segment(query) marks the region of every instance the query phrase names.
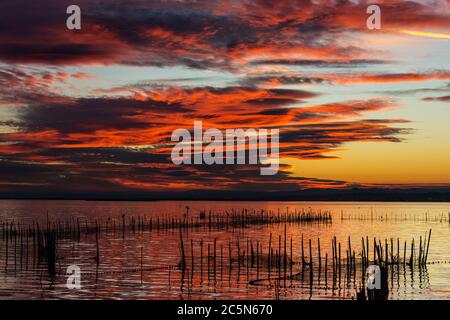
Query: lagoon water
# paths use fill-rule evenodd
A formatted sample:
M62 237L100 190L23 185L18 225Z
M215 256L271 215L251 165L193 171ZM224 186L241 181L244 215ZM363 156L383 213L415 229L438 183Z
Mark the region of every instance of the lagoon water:
M358 254L362 248L362 237L393 240L394 254L403 257L404 241L408 244L405 256L409 256L411 239L415 238L416 244L432 228L432 232L427 265L423 268L411 268L402 264L391 266L388 273L389 299L450 299L450 225L449 221L450 203L339 202L191 201L153 201L149 202L127 201L87 201L1 200L0 205L0 223L19 222L23 225L49 221L78 221L103 224L133 217L160 218L191 216L198 219L202 211L219 217L235 212L270 212L275 215L293 215L300 212L330 212L333 219L331 223L274 223L218 229L200 228L170 229L119 232L110 230L102 233L99 238L100 264L96 265L96 237L92 234L82 234L80 239L59 239L57 250L57 276L49 277L44 264L38 263L31 249L31 238L18 244L11 241L6 247L6 240L0 238L0 299L355 299L357 291L363 284L362 275L365 271L359 266L351 273L342 272L340 277L332 278L332 270L325 272L325 256L328 257L327 269L331 268L332 237L342 244L343 256L350 236L352 249ZM253 252L257 244L262 252L267 252L270 237L274 250L283 251L285 231L289 257L294 263L287 271L256 267L253 262L238 262L238 250ZM73 290L66 288L66 268L74 263L81 268L81 289ZM309 259L309 239L313 260L318 255L318 238L321 244L321 272L315 259L313 269L301 267L302 236ZM187 257L187 270L180 269L180 233L183 238Z

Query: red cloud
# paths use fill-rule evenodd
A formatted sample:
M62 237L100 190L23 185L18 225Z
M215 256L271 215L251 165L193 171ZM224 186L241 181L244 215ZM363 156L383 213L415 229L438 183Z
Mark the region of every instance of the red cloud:
M29 63L53 65L111 64L153 65L160 66L183 65L195 68L218 68L237 71L254 58L289 58L297 56L315 59L346 60L372 56L365 49L346 44L350 32L366 32L366 1L343 1L335 2L291 1L285 0L268 3L264 1L227 2L212 0L207 2L187 3L178 1L148 2L133 0L127 2L105 1L99 6L96 1L80 0L77 4L83 9L82 30L67 30L60 14L70 3L63 1L45 0L38 3L18 0L12 5L0 4L0 20L4 26L0 31L0 60L10 63ZM430 28L448 30L450 20L437 2L432 5L403 1L384 1L380 4L383 15L383 30L389 32L399 28Z

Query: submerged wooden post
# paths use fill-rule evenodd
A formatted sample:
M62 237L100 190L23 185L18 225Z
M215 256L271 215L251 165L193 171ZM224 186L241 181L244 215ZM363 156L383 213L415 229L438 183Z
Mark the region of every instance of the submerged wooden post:
M339 285L341 282L341 244L339 241L339 259L338 263L339 269Z
M209 282L210 276L210 243L208 243L207 248L207 276Z
M184 270L186 267L185 254L184 250L184 246L183 241L181 228L179 229L180 235L180 244L181 260L181 268Z
M334 239L332 239L332 263L333 275L335 272L335 246Z
M193 277L194 269L194 246L192 238L190 241L191 243L191 278Z
M213 259L214 275L214 280L216 277L216 240L218 239L214 238L214 245L213 250L214 248Z
M203 279L203 239L201 239L200 242L200 275L201 279L200 281L204 280Z
M98 227L96 224L96 251L97 249L96 259L97 265L98 265L100 261L99 246L99 237L98 232L99 234Z
M268 255L268 264L269 276L271 272L271 246L272 238L272 234L271 232L269 238Z
M327 279L328 267L327 269L328 265L328 253L326 253L325 258L325 284L327 288Z
M293 268L293 249L292 236L290 239L290 274L291 280L292 282Z
M425 265L427 262L428 254L429 250L429 246L431 237L431 233L432 231L430 228L429 232L426 251L424 262Z
M312 270L313 263L312 250L312 246L311 239L309 239L309 250L310 260L309 258L310 269Z
M407 242L405 239L404 244L404 253L403 260L403 264L406 265L406 254L407 246Z
M284 276L286 279L287 265L287 245L286 243L287 239L286 228L286 224L284 224L284 260L283 258L284 266Z
M320 242L320 238L318 238L318 257L319 269L319 273L320 275L321 263L321 253Z
M361 240L362 240L361 244L362 242L362 252L361 250L362 261L363 269L366 263L365 247L364 238L363 236Z
M302 268L303 268L305 264L304 251L304 247L303 234L302 232L301 239L301 246L302 262Z
M418 261L419 266L422 266L422 236L420 236L419 245Z
M397 264L401 263L400 262L400 251L399 246L400 248L400 242L398 237L397 240Z

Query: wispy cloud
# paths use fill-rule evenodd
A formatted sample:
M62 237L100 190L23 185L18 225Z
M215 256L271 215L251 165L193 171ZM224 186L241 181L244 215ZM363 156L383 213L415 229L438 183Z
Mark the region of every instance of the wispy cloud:
M76 3L82 8L82 30L67 30L64 21L66 7L72 3L67 0L17 1L0 3L0 126L7 129L0 132L0 191L34 192L44 185L47 192L135 192L209 189L226 190L294 191L309 188L349 188L359 184L338 180L293 176L294 168L284 164L276 177L261 177L257 166L174 166L170 160L171 132L178 128L191 128L194 120L202 120L205 128L280 128L280 155L285 158L316 160L336 158L335 151L352 142L380 142L400 143L413 132L408 117L394 116L390 112L402 106L383 85L403 85L395 88L399 92L428 93L420 100L448 102L446 92L432 98L434 88L420 88L418 83L428 81L449 81L450 73L444 67L412 66L377 48L365 46L367 1L266 1L260 0L218 1L112 1L81 0ZM443 42L447 39L450 21L438 2L424 3L415 1L379 0L383 14L383 28L377 35L388 38L399 33L436 39ZM328 92L322 88L345 89L360 84L377 84L382 88L370 96L355 93L350 97ZM137 81L130 80L122 73L132 69ZM218 74L226 79L217 86L212 80ZM148 70L168 73L166 78Z

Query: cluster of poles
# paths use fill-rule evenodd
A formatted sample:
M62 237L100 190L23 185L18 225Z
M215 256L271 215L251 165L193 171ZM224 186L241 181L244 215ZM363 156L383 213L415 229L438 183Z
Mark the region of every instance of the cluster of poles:
M332 223L332 216L330 212L326 211L319 211L305 210L290 212L288 207L285 213L261 210L250 210L244 209L240 211L235 210L222 212L201 211L196 215L189 214L189 206L181 217L169 216L132 216L122 215L118 218L109 217L92 221L78 218L74 219L49 222L48 220L43 222L35 221L24 223L9 220L7 221L0 221L0 231L3 237L7 236L12 238L18 236L32 236L41 232L51 230L58 238L79 239L82 234L103 233L117 233L121 232L125 235L128 232L161 231L159 230L176 229L203 228L209 230L224 230L228 228L239 228L262 224L303 223Z
M332 223L332 214L326 211L299 210L279 212L260 210L235 210L217 213L203 211L193 216L187 207L182 217L166 217L126 216L90 221L78 218L67 221L45 221L19 222L7 220L0 222L0 257L4 253L4 266L6 271L13 265L15 271L18 266L28 268L30 258L33 266L46 266L50 275L55 276L58 258L58 242L64 239L80 241L82 235L95 234L96 254L92 257L99 266L101 258L99 239L104 234L120 234L124 237L139 232L166 230L175 230L180 232L179 246L180 258L179 268L184 272L189 270L192 277L196 269L203 278L204 266L208 277L214 278L225 269L253 269L258 279L263 272L271 278L286 279L294 277L298 270L307 270L311 273L318 272L319 276L324 273L326 280L329 272L340 280L341 269L345 268L350 273L356 273L357 265L363 270L372 263L384 267L391 265L407 265L412 268L423 267L427 264L431 235L431 229L424 237L420 236L419 241L413 239L409 245L405 240L401 245L399 239L371 240L367 237L362 237L360 249L357 253L353 247L351 237L344 246L334 237L331 242L331 251L322 252L324 244L317 237L317 246L311 238L306 243L302 234L300 252L294 252L293 238L286 235L286 224L305 223ZM203 228L207 230L226 230L230 228L241 228L264 224L284 224L284 233L274 237L271 232L267 243L249 239L224 242L216 239L209 241L190 241L183 239L183 233L191 228Z
M256 279L252 280L251 284L257 284L264 280L274 280L275 284L298 277L304 278L304 274L308 272L312 283L314 275L319 278L323 277L326 285L329 278L333 280L333 289L336 283L341 284L341 276L344 272L347 279L356 279L357 269L361 271L361 281L365 281L367 266L376 265L383 270L383 281L387 282L386 271L388 267L409 266L412 270L426 268L431 237L431 229L418 241L413 238L410 245L404 240L402 248L399 237L394 242L393 238L381 240L374 238L370 240L366 237L361 237L361 245L358 251L352 247L352 239L348 236L347 243L341 244L334 236L331 240L331 252L323 252L323 245L320 238L317 238L317 244L313 246L313 240L304 241L303 233L301 236L299 252L294 252L293 240L292 236L287 238L285 225L284 234L274 238L271 232L266 246L259 240L238 240L228 242L213 240L206 242L202 240L197 241L184 239L183 234L180 229L179 242L180 259L179 268L192 280L195 274L199 275L202 282L205 273L206 278L215 280L223 277L224 270L243 270L255 275Z
M409 245L406 240L403 243L403 260L401 254L401 245L398 237L395 242L393 238L385 239L384 244L379 240L377 241L374 237L373 244L373 250L372 261L381 266L405 264L413 267L416 265L419 267L424 267L427 263L432 230L430 229L424 237L420 236L418 244L414 238L411 240L409 256L408 257L407 250ZM369 248L370 244L368 237L362 239L362 250L361 255L363 264L367 266L369 265L369 258L370 252ZM350 237L349 239L349 246L350 244Z
M79 241L82 233L80 224L78 223L76 228L71 224L64 222L53 222L39 223L35 221L29 225L12 222L2 222L0 225L0 258L3 251L4 253L5 272L11 267L13 271L28 269L29 264L34 267L38 266L45 265L48 270L49 275L53 277L56 275L56 263L59 258L58 253L58 241L64 239L69 239ZM99 264L100 260L99 239L100 227L97 223L94 227L86 224L85 233L88 234L94 232L96 241L96 256L92 258Z
M48 215L45 221L20 222L11 220L0 221L0 253L2 249L5 255L5 270L8 270L10 255L13 260L14 271L18 266L28 268L30 258L35 266L46 263L50 275L54 276L56 272L56 265L58 258L58 240L66 239L79 241L83 235L95 234L96 246L96 254L93 258L99 265L100 257L99 238L105 234L116 234L120 233L123 237L140 232L171 230L184 230L194 228L209 230L228 230L228 228L239 228L262 224L301 223L332 223L330 212L297 211L290 213L288 208L285 213L260 210L250 211L244 209L240 211L234 210L229 212L219 213L201 211L197 216L189 215L189 208L186 206L186 211L182 217L163 217L129 216L123 215L118 218L105 218L101 220L89 221L85 219L75 218L70 220L50 221Z
M445 213L435 214L431 214L427 212L423 214L417 215L419 214L395 213L390 213L386 212L383 214L377 214L372 210L369 212L345 213L341 210L340 217L341 221L347 220L366 221L381 221L388 222L386 221L397 222L422 222L426 223L430 222L441 223L446 223L450 224L450 212L446 215Z

